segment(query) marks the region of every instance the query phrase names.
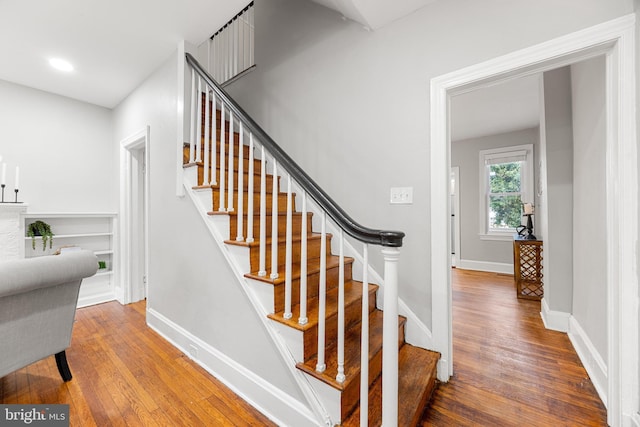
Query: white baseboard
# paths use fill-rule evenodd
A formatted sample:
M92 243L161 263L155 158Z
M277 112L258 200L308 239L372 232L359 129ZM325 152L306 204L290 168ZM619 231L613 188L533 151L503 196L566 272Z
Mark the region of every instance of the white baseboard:
M585 332L575 318L571 316L569 322L569 327L568 336L570 340L589 376L605 407L607 407L608 368L601 356L596 349Z
M513 274L514 270L513 264L493 262L460 259L457 263L456 267L462 269L480 271L500 273L509 274Z
M624 424L634 427L640 427L640 414L636 413L629 416L629 415L626 416L627 420L627 424Z
M147 309L147 323L150 327L228 387L238 395L278 425L283 426L317 426L313 413L303 404L219 351L152 309Z
M77 305L77 308L81 308L85 307L104 303L112 301L116 299L112 292L104 292L106 293L96 295L92 295L87 297L79 297Z
M541 317L543 321L545 328L552 330L568 333L569 329L569 320L571 316L569 313L554 311L550 310L548 305L544 297L541 302Z

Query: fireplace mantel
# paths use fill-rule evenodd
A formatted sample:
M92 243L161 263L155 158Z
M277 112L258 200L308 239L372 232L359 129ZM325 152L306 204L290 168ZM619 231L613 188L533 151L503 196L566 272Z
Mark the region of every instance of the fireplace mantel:
M25 236L23 216L27 211L28 205L23 203L0 203L0 261L22 258L24 257L24 236Z

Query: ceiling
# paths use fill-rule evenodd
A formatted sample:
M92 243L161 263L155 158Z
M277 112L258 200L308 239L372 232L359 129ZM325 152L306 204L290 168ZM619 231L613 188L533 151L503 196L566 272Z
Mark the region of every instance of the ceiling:
M0 0L0 51L4 56L0 68L0 79L12 82L112 109L121 101L173 53L182 39L198 45L248 4L249 0L40 0ZM537 125L537 79L517 79L504 84L458 96L452 102L453 140ZM376 29L412 13L436 0L313 0L371 29ZM53 69L47 62L52 57L61 57L71 62L76 68L70 73L63 73Z
M452 97L450 106L451 124L451 141L457 141L535 127L539 125L540 118L539 97L539 74L510 80L496 85Z
M184 40L199 45L250 2L248 0L36 0L0 0L0 51L4 56L0 69L0 79L28 86L112 109L174 52L180 41ZM338 11L370 28L377 28L412 12L435 0L317 0L317 2ZM51 57L60 57L74 64L75 70L67 74L55 70L47 63Z
M0 67L0 79L32 87L109 108L113 108L173 53L182 39L198 45L248 4L248 0L0 0L0 51L4 55ZM74 71L65 74L53 69L47 62L52 57L62 57L76 66Z
M312 0L314 2L339 12L345 17L357 22L369 29L376 30L394 21L410 14L437 0L329 0Z

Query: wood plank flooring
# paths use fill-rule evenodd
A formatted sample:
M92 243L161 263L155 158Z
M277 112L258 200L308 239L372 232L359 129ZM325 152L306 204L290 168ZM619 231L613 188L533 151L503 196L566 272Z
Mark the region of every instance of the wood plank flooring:
M57 370L53 356L0 378L0 403L38 404L43 403L62 403L70 405L70 426L269 426L274 424L174 347L145 325L145 301L125 306L114 302L78 309L71 347L66 351L73 378L69 383L63 383Z
M421 426L606 426L606 412L566 335L545 329L540 318L540 302L516 299L513 277L453 269L454 325L454 375L449 383L440 384L422 418ZM53 356L0 379L0 403L69 403L72 426L270 426L271 422L145 325L145 302L124 306L114 302L77 310L72 346L67 353L74 379L68 383L61 382Z
M606 426L606 410L578 358L566 334L545 329L540 316L540 301L518 300L512 276L453 269L453 331L454 375L450 382L440 384L422 418L422 426Z

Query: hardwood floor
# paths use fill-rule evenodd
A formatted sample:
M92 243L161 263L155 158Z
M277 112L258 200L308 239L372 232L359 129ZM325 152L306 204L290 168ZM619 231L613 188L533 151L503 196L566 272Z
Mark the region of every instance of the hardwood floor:
M512 276L457 270L453 270L454 325L454 375L449 383L440 384L422 418L421 426L606 426L606 411L566 335L545 329L540 318L540 302L516 299ZM72 346L66 352L74 378L66 384L60 380L53 356L0 378L0 403L69 403L72 426L269 426L271 422L144 324L145 302L124 306L114 302L77 310Z
M10 374L0 379L0 403L36 404L43 403L62 403L70 405L70 426L265 426L274 424L145 325L145 301L125 306L114 302L78 309L71 347L66 351L73 378L69 383L63 383L57 370L53 356Z
M540 316L540 301L517 300L512 276L453 269L453 333L454 375L450 381L439 385L422 419L422 426L606 426L606 411L566 334L545 329Z

